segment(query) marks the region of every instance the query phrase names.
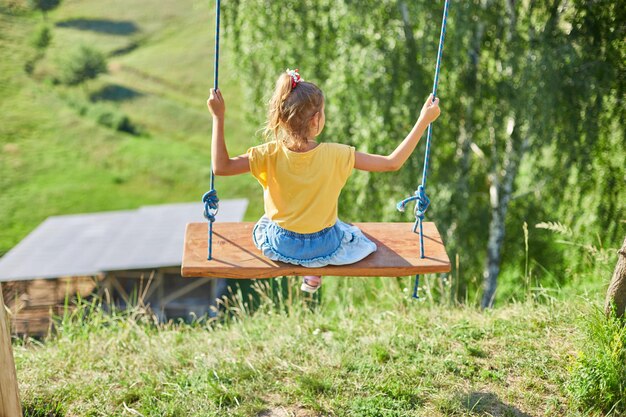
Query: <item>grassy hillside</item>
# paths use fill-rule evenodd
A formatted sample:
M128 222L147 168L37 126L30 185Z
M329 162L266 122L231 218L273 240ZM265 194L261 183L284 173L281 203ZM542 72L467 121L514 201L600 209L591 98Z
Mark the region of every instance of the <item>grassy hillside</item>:
M209 185L210 119L204 103L212 85L213 11L204 1L161 1L157 7L150 1L67 1L47 16L53 39L43 58L37 61L31 75L24 68L37 55L31 39L43 22L41 15L30 12L22 2L14 1L0 7L0 49L5 59L0 60L0 186L0 254L6 252L49 215L132 208L145 204L198 200ZM254 136L256 128L243 118L238 98L242 84L231 64L234 58L225 44L222 57L221 86L228 101L227 138L231 153L241 153L260 140ZM108 55L109 73L78 87L55 85L53 81L65 61L81 45L89 45ZM246 197L251 200L248 218L253 219L261 214L261 193L252 177L219 178L217 185L220 198ZM125 114L140 131L139 136L113 130L97 123L94 114L107 111Z
M577 327L583 304L557 302L548 306L523 303L484 313L473 309L430 305L411 301L408 295L390 297L386 291L355 308L353 295L364 289L358 280L353 286L331 296L332 301L312 310L298 294L289 292L286 300L276 305L264 296L266 303L254 316L247 313L247 307L241 302L230 304L230 317L220 322L154 326L151 316L140 311L110 316L99 313L84 321L80 313L61 322L59 335L42 346L27 344L15 348L20 385L28 415L71 416L530 416L583 416L572 406L567 387L572 361L583 341Z

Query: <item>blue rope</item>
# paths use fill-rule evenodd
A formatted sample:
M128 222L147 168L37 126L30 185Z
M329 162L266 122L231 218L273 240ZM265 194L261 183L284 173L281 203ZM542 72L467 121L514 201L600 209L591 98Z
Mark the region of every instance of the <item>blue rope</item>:
M416 204L414 212L416 219L413 229L414 234L419 227L420 244L420 258L425 258L424 250L423 231L423 221L425 217L425 213L431 203L426 193L426 186L430 157L432 133L432 123L428 127L425 155L421 185L419 185L414 195L398 203L397 208L400 212L404 212L406 204L415 200ZM434 80L433 85L433 102L437 94L437 91L443 51L449 6L449 0L445 0L442 23ZM419 275L416 275L414 287L413 298L418 299L418 295Z
M204 204L204 217L209 221L208 234L208 260L212 260L212 252L213 224L219 208L219 200L214 186L215 176L213 169L211 169L210 186L210 190L203 195L202 200ZM220 18L221 3L220 0L216 0L216 22L215 45L214 70L214 89L218 90L219 55Z
M220 27L220 18L221 2L220 0L216 0L216 24L215 45L215 49L214 72L214 89L217 90L218 88L218 81L219 59L219 49Z
M419 275L416 275L415 280L413 294L413 298L415 299L419 299L418 293L419 281Z
M414 212L416 219L413 229L414 234L418 226L418 219L424 219L426 210L427 210L430 204L430 199L426 194L423 186L419 185L414 195L403 200L397 204L397 210L401 212L405 212L405 205L412 201L416 201L415 211Z
M208 260L212 260L212 242L213 222L215 222L216 218L219 208L219 199L216 190L212 188L212 189L204 194L202 200L204 204L204 217L209 221L208 242Z

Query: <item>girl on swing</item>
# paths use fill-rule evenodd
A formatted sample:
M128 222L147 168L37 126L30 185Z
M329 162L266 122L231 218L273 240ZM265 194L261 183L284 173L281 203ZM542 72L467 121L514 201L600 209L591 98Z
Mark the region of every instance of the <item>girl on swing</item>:
M255 244L268 259L309 267L352 264L364 258L376 250L376 246L356 227L347 224L338 219L338 197L353 169L376 172L398 170L410 156L426 129L440 114L439 99L428 98L422 107L419 118L410 132L390 155L379 155L355 151L354 147L337 143L317 143L316 138L325 126L324 95L315 84L303 81L297 70L288 70L278 78L269 106L268 119L265 131L267 143L248 149L246 154L231 158L228 153L224 138L225 103L220 90L212 89L207 104L213 116L212 141L212 161L214 174L227 176L250 172L263 187L265 215L255 225L252 236ZM304 276L302 286L303 291L314 292L321 286L321 276Z

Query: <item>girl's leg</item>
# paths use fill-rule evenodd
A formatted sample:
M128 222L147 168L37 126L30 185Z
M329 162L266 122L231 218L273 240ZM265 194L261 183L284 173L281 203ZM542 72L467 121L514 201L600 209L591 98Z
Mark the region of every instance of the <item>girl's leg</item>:
M303 282L301 288L301 290L306 292L313 293L317 291L320 288L321 284L321 276L303 276Z

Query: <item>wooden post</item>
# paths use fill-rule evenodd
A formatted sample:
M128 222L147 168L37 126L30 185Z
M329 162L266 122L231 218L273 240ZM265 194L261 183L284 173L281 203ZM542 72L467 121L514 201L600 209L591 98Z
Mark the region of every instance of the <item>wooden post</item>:
M5 313L5 307L1 284L0 285L0 417L22 417L22 412L19 397L17 379L11 343L10 325Z
M156 274L156 282L157 300L157 304L158 310L156 313L160 321L164 322L165 320L164 307L163 300L165 291L164 288L164 273L159 269Z
M613 306L618 317L624 316L626 308L626 237L622 246L622 247L618 252L618 258L611 283L610 284L607 292L605 306L605 311L608 316L611 313Z

